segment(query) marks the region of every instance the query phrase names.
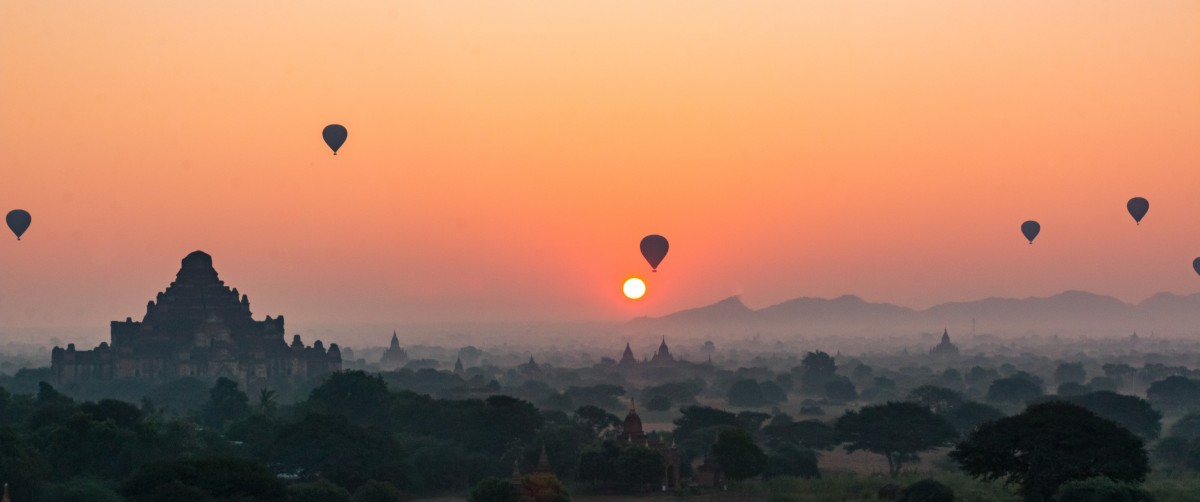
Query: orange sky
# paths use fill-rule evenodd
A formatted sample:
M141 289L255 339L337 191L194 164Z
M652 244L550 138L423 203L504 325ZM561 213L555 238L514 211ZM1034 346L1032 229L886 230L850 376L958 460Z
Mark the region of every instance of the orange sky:
M139 315L192 249L209 251L225 281L250 295L256 316L286 314L291 332L312 323L605 319L661 314L739 294L754 308L800 296L857 295L913 307L989 296L1029 296L1080 288L1136 302L1157 291L1200 292L1190 261L1200 254L1200 1L844 2L840 1L372 2L71 2L38 0L0 2L0 209L29 209L34 223L24 240L0 239L0 326L92 326L103 335L109 320ZM672 249L640 302L621 299L620 284L630 274L649 274L636 245L647 232L668 236ZM335 158L321 142L320 129L331 121L348 126L350 139ZM1147 196L1152 208L1140 228L1125 214L1124 201ZM1044 231L1032 247L1020 238L1019 223L1038 218Z

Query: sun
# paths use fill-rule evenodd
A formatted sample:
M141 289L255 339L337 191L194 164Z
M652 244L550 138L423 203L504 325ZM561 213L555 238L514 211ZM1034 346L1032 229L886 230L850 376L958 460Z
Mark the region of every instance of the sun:
M623 287L623 292L626 297L634 300L642 298L646 291L646 284L642 279L635 277L631 277L624 282Z

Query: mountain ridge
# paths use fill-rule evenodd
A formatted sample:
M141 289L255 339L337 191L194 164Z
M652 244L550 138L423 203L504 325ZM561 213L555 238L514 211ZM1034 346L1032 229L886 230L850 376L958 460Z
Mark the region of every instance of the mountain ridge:
M993 331L1119 331L1200 331L1200 294L1157 293L1137 303L1128 303L1111 296L1073 289L1049 296L1032 296L1020 298L988 297L975 300L945 302L922 310L885 303L871 302L850 294L831 298L799 297L753 310L743 303L740 296L732 296L709 305L687 309L656 317L643 316L626 321L625 326L632 329L705 329L769 331L809 328L825 331L861 331L929 329L978 323Z

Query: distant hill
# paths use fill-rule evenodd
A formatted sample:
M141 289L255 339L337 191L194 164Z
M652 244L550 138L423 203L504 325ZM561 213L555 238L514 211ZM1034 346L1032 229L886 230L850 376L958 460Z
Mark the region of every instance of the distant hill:
M742 332L827 333L849 332L868 333L935 331L945 326L968 327L974 321L981 331L997 333L1058 332L1129 333L1133 332L1190 333L1200 331L1200 294L1186 295L1159 293L1138 304L1129 304L1109 296L1074 290L1047 297L1013 298L989 298L966 302L950 302L919 310L883 303L871 303L851 294L831 299L803 297L755 310L744 305L739 297L732 297L708 306L684 310L661 317L640 317L627 322L626 328L633 331Z

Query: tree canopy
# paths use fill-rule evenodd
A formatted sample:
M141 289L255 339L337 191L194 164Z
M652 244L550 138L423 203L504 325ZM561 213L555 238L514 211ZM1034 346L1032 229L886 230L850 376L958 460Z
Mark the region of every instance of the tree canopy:
M970 475L987 480L1000 480L1019 485L1021 493L1028 502L1049 501L1063 483L1100 476L1120 481L1141 482L1149 470L1148 458L1141 439L1126 429L1078 405L1059 401L1032 404L1022 413L980 425L955 447L950 456Z

